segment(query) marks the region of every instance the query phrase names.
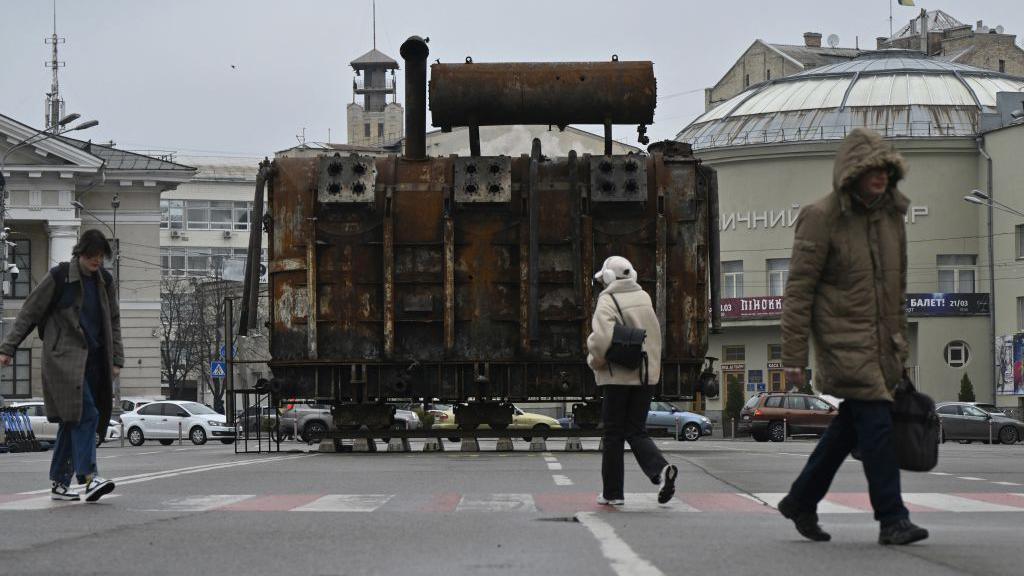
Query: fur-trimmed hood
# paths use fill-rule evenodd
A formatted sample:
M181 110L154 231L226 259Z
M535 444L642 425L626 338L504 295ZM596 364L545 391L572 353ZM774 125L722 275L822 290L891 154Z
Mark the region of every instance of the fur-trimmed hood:
M879 168L884 169L889 173L889 192L893 207L902 213L906 213L909 206L909 199L898 190L898 184L906 175L907 167L903 157L884 141L880 135L873 131L856 127L844 140L836 154L833 177L833 191L839 195L842 208L844 212L849 209L850 193L854 184L865 171Z

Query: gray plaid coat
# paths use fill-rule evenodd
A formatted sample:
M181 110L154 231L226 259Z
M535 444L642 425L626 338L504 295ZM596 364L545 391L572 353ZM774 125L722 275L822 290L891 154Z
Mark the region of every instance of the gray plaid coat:
M77 422L81 417L83 396L82 389L88 355L87 341L78 320L83 296L80 267L76 258L69 263L67 280L62 294L51 314L46 314L57 285L49 272L26 299L13 325L0 347L0 353L13 357L19 345L39 323L43 323L42 381L46 412L49 420L60 422ZM115 288L107 272L102 268L97 276L97 285L102 314L105 344L108 360L104 377L95 390L95 402L100 414L97 432L104 439L112 410L113 385L111 376L115 365L123 368L124 362L120 323L119 306Z

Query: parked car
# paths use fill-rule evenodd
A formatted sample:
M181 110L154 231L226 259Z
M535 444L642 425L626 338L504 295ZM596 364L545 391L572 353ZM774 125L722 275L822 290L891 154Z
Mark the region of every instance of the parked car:
M144 405L136 410L122 414L122 421L127 439L134 446L141 446L146 440L157 440L164 445L171 445L179 436L179 431L197 445L205 444L210 439L217 439L226 444L234 443L235 429L227 426L226 417L205 405L189 401L156 401Z
M708 436L712 434L713 428L711 420L702 415L681 410L667 402L651 401L646 423L647 430L661 430L674 436L680 441L697 441L703 436Z
M37 440L56 442L59 424L47 421L44 401L30 400L32 401L13 402L9 404L13 407L24 407L30 420L34 434ZM101 441L97 432L97 446L104 441L109 442L120 438L120 424L112 419L107 428L106 438Z
M533 436L545 436L545 433L553 429L563 429L558 420L541 414L526 412L517 407L513 406L513 421L507 428L513 430L528 430L533 434L524 435L523 440L528 442L532 440ZM436 418L433 429L454 430L458 429L454 414L454 407L448 407L441 416ZM448 439L453 442L460 441L459 437L453 435ZM490 429L489 424L481 424L479 429Z
M991 414L1001 414L1005 415L1004 410L999 408L992 404L975 402L972 402L971 404Z
M280 435L279 441L289 437L292 433L292 428L285 425L280 410L265 406L261 409L255 406L251 406L235 413L235 427L245 431L250 439L254 439L259 431L261 437L271 437L271 431L269 427L279 422L278 434Z
M329 404L316 404L296 403L284 405L281 411L281 429L283 435L292 435L296 429L299 435L299 439L306 442L317 442L331 432L335 431L334 421ZM409 431L421 428L421 421L415 412L401 408L397 408L394 417L396 426Z
M163 400L163 398L153 397L140 397L130 396L126 397L122 397L119 404L115 404L113 418L120 421L120 415L125 412L130 412L138 409L148 403L156 401Z
M819 435L823 433L837 413L837 408L822 398L806 394L792 393L761 393L750 398L742 408L736 432L749 432L755 441L763 442L770 440L774 442L784 441L787 436L810 434Z
M995 443L1014 444L1024 438L1024 424L1000 412L990 413L972 403L962 402L943 402L936 405L936 411L940 419L942 430L941 440L957 440L967 443L978 440L988 444L991 430L991 437Z

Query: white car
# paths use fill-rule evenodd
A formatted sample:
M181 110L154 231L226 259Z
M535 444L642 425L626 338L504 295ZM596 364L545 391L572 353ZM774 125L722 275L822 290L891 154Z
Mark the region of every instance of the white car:
M56 441L59 423L49 422L46 417L44 401L34 401L12 402L10 406L17 407L25 407L31 423L34 435L37 440L48 441L52 442ZM111 420L108 426L105 441L109 442L120 438L120 426L116 421ZM101 443L97 434L97 446Z
M225 444L233 444L235 437L235 429L227 425L225 416L202 404L189 401L156 401L144 405L136 410L122 414L121 419L127 439L134 446L141 446L146 440L156 440L165 445L171 445L180 436L189 438L196 445L203 445L210 439L216 439Z

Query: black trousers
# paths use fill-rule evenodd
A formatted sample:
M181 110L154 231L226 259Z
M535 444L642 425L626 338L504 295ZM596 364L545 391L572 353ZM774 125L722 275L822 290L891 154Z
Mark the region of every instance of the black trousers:
M658 479L662 470L668 463L646 431L646 421L651 399L649 386L629 385L607 385L601 387L603 391L602 418L604 428L602 466L603 494L606 499L619 499L624 497L624 443L629 442L632 451L644 473L654 482Z
M806 509L814 512L818 503L824 498L839 467L855 447L859 448L875 519L886 525L908 518L909 514L902 501L898 462L891 441L892 424L891 403L884 401L861 401L848 399L841 403L838 414L826 430L810 457L803 470L790 489L790 496Z

